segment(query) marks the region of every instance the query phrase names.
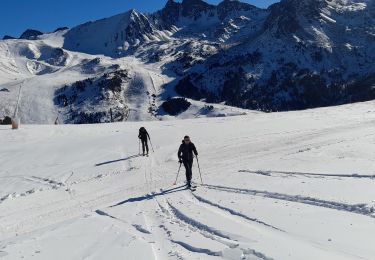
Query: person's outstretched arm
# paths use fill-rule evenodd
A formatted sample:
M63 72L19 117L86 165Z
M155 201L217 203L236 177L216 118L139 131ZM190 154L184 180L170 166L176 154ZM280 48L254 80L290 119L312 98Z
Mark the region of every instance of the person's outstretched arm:
M196 157L197 155L198 157L198 153L196 148L194 144L193 145L193 151Z

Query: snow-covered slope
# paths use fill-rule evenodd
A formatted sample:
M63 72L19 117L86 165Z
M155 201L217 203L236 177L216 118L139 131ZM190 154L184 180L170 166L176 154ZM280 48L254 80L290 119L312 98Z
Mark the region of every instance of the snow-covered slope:
M163 74L160 67L164 63L150 64L145 64L144 60L129 56L114 59L108 56L100 55L93 55L80 52L66 50L65 46L74 33L76 41L80 39L80 27L68 31L66 30L43 35L37 40L10 40L0 41L0 89L6 89L6 91L0 91L0 118L13 115L18 103L18 115L23 123L53 124L57 118L60 123L87 123L110 122L112 113L112 120L121 121L157 120L169 117L158 113L160 105L169 97L177 95L173 89L164 90L162 86L174 80L174 76ZM232 115L247 113L240 109L236 109L222 105L215 105L215 109L209 115ZM195 105L195 114L191 109L180 117L186 118L190 115L195 117L208 115L204 110L202 114L198 112L206 106L205 102L194 101ZM101 26L107 26L105 20L97 22ZM100 44L98 41L92 41L93 45ZM121 19L121 15L111 19ZM94 51L95 47L87 47ZM86 39L86 33L81 39ZM99 29L94 26L93 31Z
M101 63L91 62L100 59L86 54L75 53L62 49L60 45L62 41L59 32L34 41L24 40L9 40L0 42L0 59L3 64L7 64L0 73L2 77L1 88L5 88L10 91L0 93L0 112L1 116L12 115L16 109L18 96L20 92L19 113L18 113L23 123L53 123L59 115L58 108L54 102L54 98L57 90L67 84L71 84L79 80L83 80L91 76L100 75L108 71L114 70L113 65L108 59L103 58Z
M332 260L363 259L372 260L375 253L373 243L375 228L375 178L373 168L374 141L373 124L375 119L374 102L344 106L295 112L266 114L262 113L235 117L142 123L149 131L155 152L148 157L138 156L137 133L141 123L134 122L93 125L38 126L28 125L15 132L4 126L0 126L0 259L73 259L215 259L308 260L327 259ZM178 169L176 151L184 134L189 134L198 149L203 182L194 193L182 188L185 172L181 171L177 185L173 185ZM195 161L193 181L200 184L198 169Z

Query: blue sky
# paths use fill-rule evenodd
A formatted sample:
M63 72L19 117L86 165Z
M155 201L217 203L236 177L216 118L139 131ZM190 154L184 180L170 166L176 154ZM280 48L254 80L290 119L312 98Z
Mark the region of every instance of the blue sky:
M59 27L67 26L71 27L89 21L111 16L115 14L121 13L133 8L143 12L151 12L162 8L165 4L167 0L64 0L60 1L52 0L1 0L0 5L0 39L5 35L9 35L17 37L24 31L29 28L40 30L45 32L52 31ZM241 0L261 7L266 7L279 0ZM206 0L206 2L217 4L221 0Z

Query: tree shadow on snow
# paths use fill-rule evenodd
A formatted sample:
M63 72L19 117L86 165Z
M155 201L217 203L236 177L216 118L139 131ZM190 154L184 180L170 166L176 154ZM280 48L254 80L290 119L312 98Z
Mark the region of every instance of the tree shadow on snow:
M96 167L104 165L118 162L123 161L130 160L128 159L136 158L140 156L139 154L135 154L137 155L133 155L125 158L109 161L96 164L95 165Z
M177 192L182 191L186 189L186 185L182 185L180 186L166 190L156 193L154 192L150 194L142 195L144 196L130 198L128 199L111 206L109 207L114 207L122 205L127 203L138 202L139 202L152 199L158 196L162 196L168 194Z

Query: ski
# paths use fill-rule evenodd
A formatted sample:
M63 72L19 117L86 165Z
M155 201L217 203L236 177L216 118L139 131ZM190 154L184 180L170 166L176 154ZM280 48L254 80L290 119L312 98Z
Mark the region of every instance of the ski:
M197 187L197 185L193 185L193 184L189 187L186 188L189 189L192 191L196 191Z

